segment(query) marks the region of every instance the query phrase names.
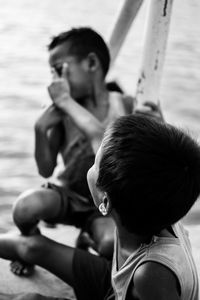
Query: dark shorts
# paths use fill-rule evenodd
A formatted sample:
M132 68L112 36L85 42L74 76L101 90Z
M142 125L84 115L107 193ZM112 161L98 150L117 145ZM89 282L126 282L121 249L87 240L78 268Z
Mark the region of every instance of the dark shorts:
M59 193L61 201L61 205L60 212L56 218L45 220L49 223L59 223L76 226L77 227L86 230L89 228L91 223L94 219L102 216L95 206L91 197L88 199L71 190L67 187L61 187L49 182L45 183L41 187L51 189Z
M78 300L115 300L113 290L111 284L111 262L106 260L107 259L92 254L80 249L76 249L75 252L73 262L74 286L73 286L76 296Z

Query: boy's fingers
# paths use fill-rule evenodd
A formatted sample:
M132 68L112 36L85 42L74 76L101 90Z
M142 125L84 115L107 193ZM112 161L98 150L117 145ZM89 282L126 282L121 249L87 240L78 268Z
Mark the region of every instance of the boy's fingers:
M70 86L68 80L68 64L65 62L62 67L62 77L65 81L65 83L66 83L68 88L68 92L70 92Z
M148 101L144 102L144 104L145 106L150 108L154 111L157 111L158 109L158 105L150 101Z
M65 62L62 67L62 77L67 78L68 68L68 64Z
M142 106L144 107L139 107L135 109L135 112L138 113L146 113L151 111L151 108L147 106Z
M51 68L52 78L52 80L55 80L59 78L59 76L56 71L55 68Z

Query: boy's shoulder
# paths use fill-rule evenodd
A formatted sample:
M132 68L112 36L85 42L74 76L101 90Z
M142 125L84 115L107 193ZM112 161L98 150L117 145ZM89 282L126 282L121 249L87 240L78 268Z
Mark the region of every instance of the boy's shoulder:
M109 92L109 101L112 108L116 108L119 110L124 111L125 114L131 114L135 105L136 101L136 100L133 96L125 94L119 93L120 92L115 92L111 91L113 92Z
M174 273L169 269L165 266L156 262L150 261L141 265L136 271L133 278L132 293L133 297L137 297L140 299L147 299L151 300L161 299L165 300L170 299L178 300L180 293L180 286L178 281Z

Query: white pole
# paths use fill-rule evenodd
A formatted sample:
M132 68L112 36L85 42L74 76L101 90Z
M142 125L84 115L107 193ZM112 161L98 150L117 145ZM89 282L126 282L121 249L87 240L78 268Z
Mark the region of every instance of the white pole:
M143 1L144 0L125 0L125 1L121 9L113 28L111 35L110 40L108 43L110 48L111 56L111 64L113 64L118 54L132 24L134 20Z
M172 8L173 0L150 0L149 7L146 31L145 35L145 39L143 56L142 65L138 82L137 87L136 97L139 105L147 101L151 101L158 104L159 98L159 91L161 80L162 73L166 47L169 29L171 13Z

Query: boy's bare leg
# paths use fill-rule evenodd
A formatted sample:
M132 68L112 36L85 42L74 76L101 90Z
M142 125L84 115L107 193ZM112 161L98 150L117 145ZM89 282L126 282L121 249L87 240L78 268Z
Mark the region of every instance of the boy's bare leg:
M4 234L0 236L0 257L9 260L16 260L23 261L25 264L32 265L36 264L49 271L54 274L67 283L73 287L73 271L72 266L73 262L74 248L69 247L53 241L41 235L24 236L17 234Z
M61 203L60 196L55 190L41 188L37 190L30 190L20 195L15 204L13 210L13 218L22 235L29 236L41 234L37 226L37 225L40 220L49 219L53 219L58 215L60 211L60 207ZM33 270L33 265L30 265L21 260L11 261L11 271L17 275L21 275L28 276L32 274Z

